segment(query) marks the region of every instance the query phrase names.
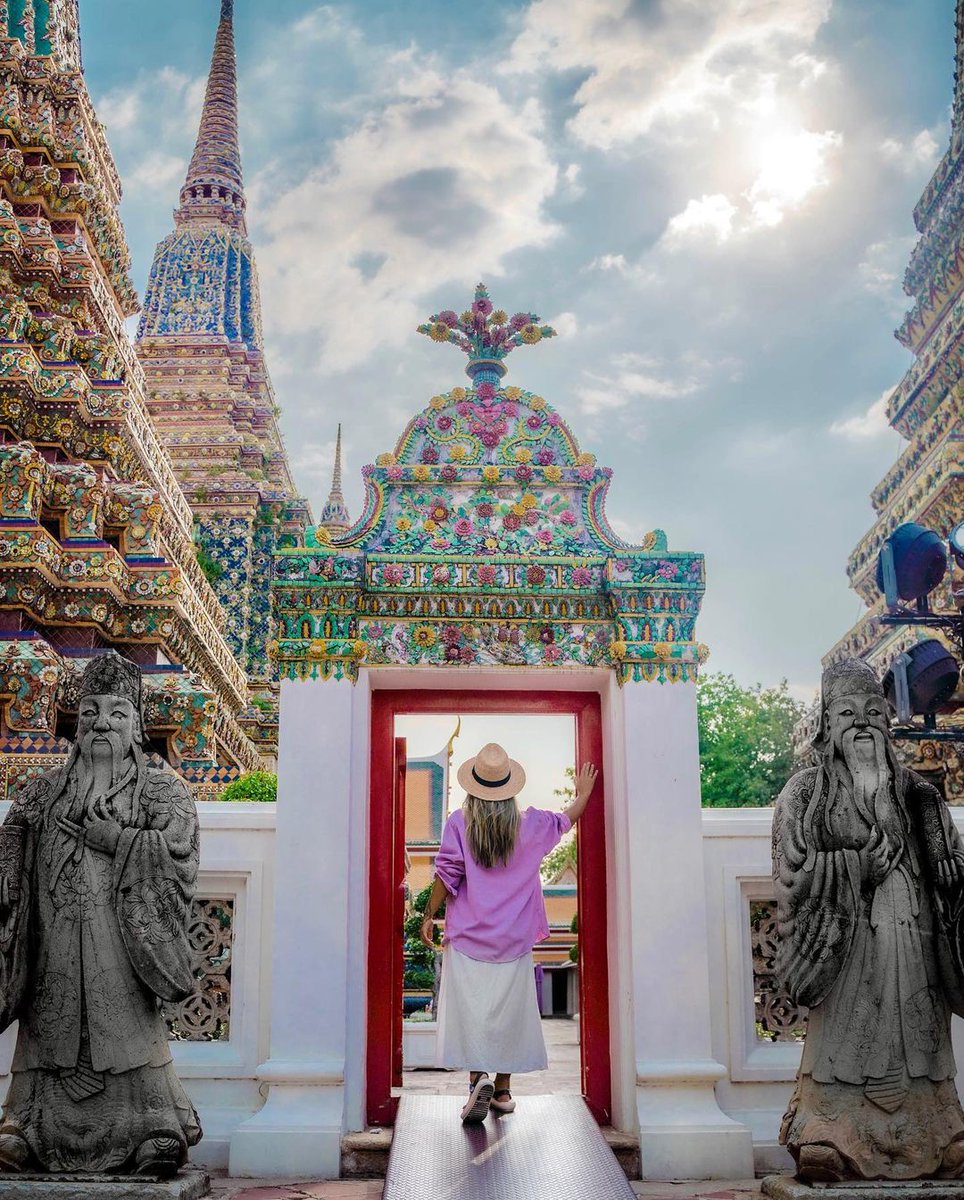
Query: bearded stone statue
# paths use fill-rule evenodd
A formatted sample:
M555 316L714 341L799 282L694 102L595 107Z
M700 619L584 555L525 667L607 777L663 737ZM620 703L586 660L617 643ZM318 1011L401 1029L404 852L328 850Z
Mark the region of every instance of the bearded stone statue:
M202 1135L197 1116L175 1073L160 1002L186 999L194 985L185 925L198 866L199 828L194 800L176 774L147 766L142 747L144 735L140 668L111 651L92 659L82 676L76 741L63 768L32 779L16 798L0 831L0 1030L20 1020L11 1080L0 1125L0 1172L175 1174Z
M897 761L889 733L887 707L879 680L864 662L852 658L827 668L822 679L821 724L814 744L820 763L792 777L777 800L773 828L773 871L778 903L779 945L775 971L795 1003L810 1007L809 1025L799 1074L780 1137L796 1161L798 1178L810 1182L958 1178L964 1175L964 1118L954 1082L955 1067L950 1038L950 1012L964 1015L964 973L961 959L960 922L964 889L964 850L939 791Z

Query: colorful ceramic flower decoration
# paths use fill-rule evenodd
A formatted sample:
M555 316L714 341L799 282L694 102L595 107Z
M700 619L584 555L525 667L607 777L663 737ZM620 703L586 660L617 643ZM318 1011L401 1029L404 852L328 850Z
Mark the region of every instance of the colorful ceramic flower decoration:
M510 317L504 310L495 310L484 284L480 283L475 290L475 297L470 309L458 314L452 310L444 310L431 316L428 322L417 327L418 331L438 342L452 342L468 354L471 361L494 360L500 362L518 346L535 344L543 339L556 336L556 332L551 326L542 323L538 315L531 312L518 312Z

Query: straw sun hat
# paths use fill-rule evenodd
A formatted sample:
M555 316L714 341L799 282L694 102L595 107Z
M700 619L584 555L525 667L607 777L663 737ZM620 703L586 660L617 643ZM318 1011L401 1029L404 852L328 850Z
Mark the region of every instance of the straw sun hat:
M505 750L498 743L489 743L483 747L477 755L463 763L458 769L457 776L459 785L469 794L490 802L506 800L515 796L524 786L526 779L525 771L519 763L509 758Z

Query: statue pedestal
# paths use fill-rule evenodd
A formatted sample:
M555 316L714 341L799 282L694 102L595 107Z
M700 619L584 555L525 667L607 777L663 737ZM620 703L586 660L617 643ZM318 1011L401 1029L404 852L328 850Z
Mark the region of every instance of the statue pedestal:
M206 1171L188 1166L172 1179L162 1180L147 1176L44 1174L0 1175L0 1195L5 1200L199 1200L210 1193L210 1179Z
M954 1200L964 1200L964 1181L954 1180L868 1181L855 1181L844 1183L809 1184L787 1175L771 1175L762 1180L762 1194L773 1200Z

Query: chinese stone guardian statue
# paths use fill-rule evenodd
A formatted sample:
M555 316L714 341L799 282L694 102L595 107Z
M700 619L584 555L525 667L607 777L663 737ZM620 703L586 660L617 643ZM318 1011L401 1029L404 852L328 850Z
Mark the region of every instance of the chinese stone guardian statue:
M778 906L777 976L795 1003L809 1007L809 1025L797 1082L780 1135L796 1161L798 1179L812 1183L875 1180L955 1179L964 1175L964 1120L955 1085L950 1032L951 1012L964 1016L964 974L961 961L960 920L964 890L964 850L939 791L897 761L889 733L887 704L875 674L863 661L852 659L828 667L822 679L821 724L814 744L820 763L791 777L776 803L773 831L773 870Z
M183 1000L194 990L186 923L198 865L199 829L194 801L179 777L145 763L140 669L111 650L91 660L81 680L76 739L64 767L31 780L15 799L0 832L0 1030L20 1020L11 1081L0 1124L0 1172L175 1174L201 1135L197 1116L173 1069L161 1002Z

